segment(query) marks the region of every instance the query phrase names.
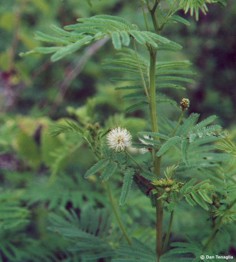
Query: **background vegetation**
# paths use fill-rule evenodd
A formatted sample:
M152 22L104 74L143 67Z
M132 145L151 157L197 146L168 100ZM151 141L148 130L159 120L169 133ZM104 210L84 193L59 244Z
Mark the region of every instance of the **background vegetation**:
M133 1L103 0L86 1L78 0L60 1L56 0L46 1L11 0L0 2L0 184L0 261L81 261L99 259L99 252L104 250L103 256L111 256L113 250L109 250L106 243L111 241L110 228L113 228L115 239L119 240L121 235L117 226L112 218L107 198L103 193L105 188L94 175L87 181L83 177L86 171L94 162L94 157L79 135L71 133L55 137L50 134L50 126L54 123L63 123L65 118L79 119L82 124L95 123L87 128L96 134L97 127L106 125L110 127L118 123L126 126L134 133L145 130L146 124L141 110L132 110L125 114L128 103L123 100L123 93L114 89L115 85L111 80L114 75L105 69L104 60L115 55L110 42L100 41L55 63L51 62L48 56L33 55L22 58L18 55L41 45L34 35L36 31L51 33L49 26L53 25L62 26L75 23L76 19L102 13L122 16L140 25L142 9L134 7ZM219 116L219 121L224 127L229 129L232 141L236 138L235 123L236 96L234 91L235 75L235 54L236 38L235 34L236 4L234 0L229 0L226 8L216 5L211 5L207 16L201 14L198 23L188 14L184 16L192 23L189 27L183 25L167 26L163 34L184 46L183 52L175 58L190 59L197 73L195 82L188 84L187 95L191 102L190 112L199 112L202 118L215 114ZM132 228L132 237L140 238L150 246L154 243L155 211L151 207L147 198L137 191L129 197L128 204L122 207L123 221ZM172 239L177 242L189 238L194 239L193 247L207 232L201 229L205 227L206 213L197 207L190 212L190 206L184 205L177 211L173 229ZM221 234L217 245L222 252L236 256L235 224L231 224ZM95 237L86 248L80 243L85 243L88 237L84 232L101 237L105 242L98 242ZM112 188L118 199L122 180L117 177ZM224 173L234 174L235 166L233 162ZM137 242L135 248L143 252L148 248ZM89 225L90 217L96 218L101 224ZM182 91L174 95L178 101L186 94ZM117 256L128 250L124 247L118 250ZM171 115L176 113L167 107L163 109ZM230 153L235 152L233 147ZM225 148L229 151L229 145Z

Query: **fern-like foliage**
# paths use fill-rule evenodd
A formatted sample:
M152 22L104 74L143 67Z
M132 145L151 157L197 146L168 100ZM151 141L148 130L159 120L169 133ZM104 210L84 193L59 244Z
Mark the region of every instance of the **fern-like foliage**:
M228 153L229 154L235 157L236 155L236 144L227 137L223 138L225 139L220 140L218 144L217 143L217 147L218 149Z
M156 261L155 254L155 253L150 247L150 246L143 243L136 239L133 239L132 246L128 245L122 245L116 250L116 254L117 258L115 258L111 261L116 262L123 262L121 261L132 262L140 261L147 262L152 262Z
M209 210L209 204L212 204L212 195L214 191L214 186L212 186L209 182L211 181L206 181L206 180L199 183L196 179L192 179L186 183L180 190L180 193L191 206L193 206L197 204L206 210Z
M177 148L181 150L183 158L183 163L185 166L198 165L198 168L203 167L212 166L221 160L222 161L228 156L220 154L218 158L218 153L214 151L215 147L210 145L214 142L218 141L224 137L224 133L219 125L212 124L216 118L215 116L211 116L202 121L198 123L199 115L197 114L192 114L187 118L185 119L181 125L177 126L177 129L174 127L174 131L170 131L170 135L159 133L144 132L140 135L148 134L151 138L160 138L163 142L158 150L157 155L161 156L168 152L170 149ZM172 126L168 129L171 130Z
M24 207L21 200L22 200L23 190L16 190L13 192L7 191L1 192L0 197L0 262L9 261L13 261L17 262L26 261L31 261L32 257L34 257L34 261L38 262L42 260L48 262L56 260L49 247L43 246L43 244L30 237L26 235L27 228L31 222L30 220L31 216L30 210L26 207Z
M164 262L170 261L173 259L175 261L185 261L198 262L200 257L203 253L202 252L202 247L199 243L190 241L191 242L174 242L172 245L172 249L163 256L162 261Z
M205 14L207 13L208 9L207 4L219 3L223 5L226 5L227 1L225 0L180 0L179 2L179 6L182 10L183 8L185 12L186 13L190 11L191 16L194 15L195 15L196 20L200 19L199 18L199 11L201 11Z
M29 221L29 213L27 209L19 205L19 198L22 193L21 191L15 192L15 197L12 196L12 192L2 192L0 191L1 192L0 197L0 229L1 231L5 230L9 230L20 227L26 225Z
M45 179L36 180L30 183L26 189L23 199L28 201L28 204L31 206L35 205L39 203L43 203L47 206L48 210L52 210L56 209L60 206L65 208L68 204L75 208L83 206L85 198L90 204L95 205L99 202L103 203L104 201L102 196L96 191L91 194L86 193L91 190L91 187L83 181L82 175L72 176L65 174L61 173L59 177L52 183L50 179L45 178ZM83 186L80 185L83 183Z
M75 212L69 213L64 211L60 216L56 214L50 214L50 224L49 230L66 238L71 244L69 250L72 252L78 252L80 257L84 261L95 261L100 258L104 258L112 256L114 252L109 242L110 233L111 227L111 222L109 213L104 209L96 210L88 206L83 208L80 214L80 219Z
M148 106L148 91L149 82L148 84L150 66L148 61L145 57L133 50L129 49L125 49L119 52L114 59L110 60L106 60L105 67L107 70L115 72L116 76L112 78L112 80L118 82L119 87L115 88L118 90L129 91L129 94L125 95L124 98L135 103L126 110L134 110L143 106ZM190 66L191 64L187 61L158 61L156 67L156 76L157 98L157 102L160 103L166 102L176 106L177 104L174 100L162 92L166 89L185 89L185 85L193 82L192 76L195 74L191 71ZM118 76L124 72L128 73L125 76L121 77Z
M154 188L151 192L155 194L159 192L159 199L167 200L167 205L170 210L182 199L186 200L189 205L193 206L197 205L208 211L213 203L213 195L222 188L222 195L225 190L222 186L222 175L217 171L223 163L227 163L229 159L228 155L217 151L214 142L222 140L224 133L219 125L213 124L217 117L211 116L202 121L198 122L199 118L199 114L192 114L181 123L175 123L175 125L169 121L165 123L166 129L165 133L140 132L144 146L151 147L157 150L157 156L163 157L162 162L163 164L162 173L167 178L153 181ZM161 127L160 131L165 130ZM172 203L169 207L168 202ZM173 170L173 163L175 163Z
M88 18L80 18L77 24L65 26L65 30L55 26L51 27L55 34L54 36L40 32L36 32L36 39L43 42L56 44L55 46L45 47L38 47L29 53L35 52L44 54L55 53L51 56L52 61L56 61L66 56L95 41L105 38L110 38L115 49L119 50L124 46L129 46L131 41L134 40L141 45L150 46L154 48L177 49L181 47L174 42L153 32L140 30L137 25L132 24L125 19L120 17L107 15L98 15Z

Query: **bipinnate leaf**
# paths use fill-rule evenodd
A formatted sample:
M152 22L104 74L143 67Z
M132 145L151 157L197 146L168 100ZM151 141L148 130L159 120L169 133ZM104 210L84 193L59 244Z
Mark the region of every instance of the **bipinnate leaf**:
M163 144L157 153L158 158L159 157L163 155L165 153L172 147L179 143L181 141L181 137L177 136L173 136L175 137L172 137Z
M116 163L112 161L110 161L106 166L103 171L100 177L101 179L105 181L107 180L113 175L117 168L117 163Z
M53 54L51 58L52 62L58 61L60 59L78 50L83 46L89 43L92 39L92 37L91 36L87 36L79 40L74 43L68 44L67 46L63 47Z
M191 195L195 202L199 205L204 209L207 210L209 209L206 203L201 197L198 193L199 192L192 192Z
M104 168L109 164L109 160L105 159L103 159L99 161L89 169L87 171L84 176L86 178L95 174Z
M186 25L186 26L190 26L190 22L182 17L177 15L174 15L171 17L171 21L172 19L175 23L176 22Z
M183 124L177 129L176 134L180 135L184 135L188 134L188 133L196 124L200 116L199 114L193 113L188 117L188 118L184 120Z
M64 29L54 26L52 28L54 35L47 34L40 32L36 32L36 39L43 42L52 43L53 46L49 47L37 47L31 51L21 55L25 55L36 52L45 54L46 53L54 53L50 59L54 62L76 51L90 43L103 38L111 39L115 49L120 50L124 46L129 46L131 40L134 40L141 45L164 49L175 50L181 49L180 45L164 37L152 32L140 30L138 26L131 23L122 17L107 15L97 15L87 18L79 18L78 23L65 26Z
M182 139L181 143L181 147L183 160L185 164L188 164L187 156L189 155L187 155L188 145L188 140L186 139Z
M119 203L120 205L124 205L126 201L132 185L134 173L134 170L132 169L127 169L125 172L123 182L123 186L122 186L120 198Z
M198 130L202 128L207 126L208 125L213 123L211 122L214 122L217 118L217 116L215 115L214 115L207 117L207 118L200 122L195 126L193 130Z

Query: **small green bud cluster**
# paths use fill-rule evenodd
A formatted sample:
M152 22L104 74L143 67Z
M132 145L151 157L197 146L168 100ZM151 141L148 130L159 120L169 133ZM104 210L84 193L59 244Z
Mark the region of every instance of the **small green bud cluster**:
M163 179L155 180L152 183L155 189L153 191L154 194L158 194L162 199L166 199L168 203L169 198L171 193L178 192L180 191L178 190L182 187L183 183L175 181L175 180L168 178L161 178Z

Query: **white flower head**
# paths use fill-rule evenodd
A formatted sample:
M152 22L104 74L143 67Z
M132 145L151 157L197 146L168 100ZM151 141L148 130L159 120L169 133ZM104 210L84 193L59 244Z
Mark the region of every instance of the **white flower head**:
M113 129L108 133L107 138L108 145L109 147L117 152L120 152L125 150L126 148L131 146L131 143L132 137L130 133L127 129L119 127Z

